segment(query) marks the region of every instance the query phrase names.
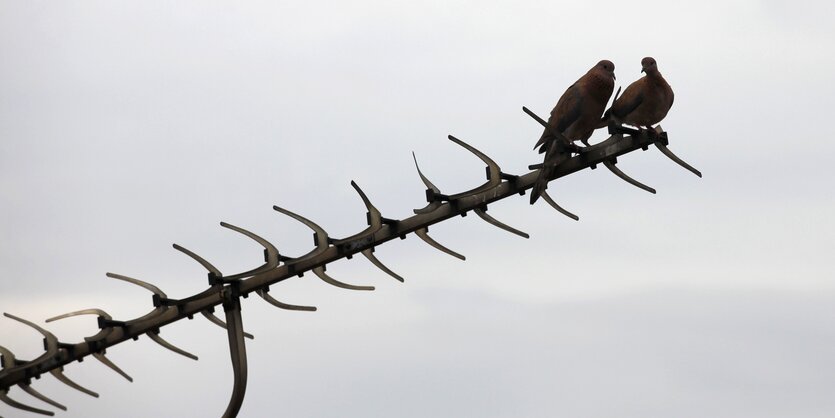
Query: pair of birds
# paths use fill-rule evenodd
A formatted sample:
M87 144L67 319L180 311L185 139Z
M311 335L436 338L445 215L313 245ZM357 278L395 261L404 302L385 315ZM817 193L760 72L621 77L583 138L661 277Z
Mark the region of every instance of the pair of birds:
M647 75L630 84L625 90L604 113L605 108L613 92L615 83L614 64L608 60L601 60L565 91L552 111L545 130L534 148L539 147L539 153L545 152L545 162L531 193L531 205L535 202L547 186L548 180L555 166L568 157L564 150L565 142L555 134L560 134L570 142L588 140L596 129L604 127L610 124L627 124L641 128L651 129L666 116L673 103L674 97L673 91L659 71L656 60L651 57L646 57L641 60L641 72Z

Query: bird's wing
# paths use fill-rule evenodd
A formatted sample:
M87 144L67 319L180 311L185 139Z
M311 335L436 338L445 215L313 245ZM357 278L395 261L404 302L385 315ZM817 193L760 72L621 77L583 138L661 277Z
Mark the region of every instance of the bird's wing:
M560 98L552 111L548 121L549 128L546 128L534 148L536 148L546 144L549 140L555 138L551 131L553 129L561 133L564 131L581 116L582 110L583 97L577 82L569 87L566 91ZM546 147L542 147L539 152L543 153Z
M583 109L584 96L578 82L569 87L560 99L552 112L552 119L556 118L555 124L558 132L563 132L581 116Z
M620 97L616 100L611 109L612 115L618 118L624 118L638 108L644 99L643 78L631 83Z

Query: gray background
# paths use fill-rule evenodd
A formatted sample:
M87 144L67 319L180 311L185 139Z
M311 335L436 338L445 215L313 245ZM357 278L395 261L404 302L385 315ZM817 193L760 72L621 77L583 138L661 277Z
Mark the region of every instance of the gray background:
M364 228L364 208L348 183L355 179L387 217L404 217L423 204L423 191L409 154L415 150L426 174L446 192L463 191L483 181L482 163L444 138L451 133L489 153L508 172L522 173L541 158L531 150L542 129L519 110L523 104L546 116L562 92L600 58L615 61L619 86L640 77L640 58L651 54L676 92L676 103L664 123L674 151L706 173L700 180L652 150L621 157L619 167L660 190L655 196L627 185L604 170L586 171L551 184L551 194L582 218L575 223L542 204L530 207L525 196L491 205L491 214L533 235L525 241L467 216L431 228L434 238L469 257L464 263L430 249L414 237L380 247L376 255L408 279L400 285L361 258L328 267L336 278L379 288L368 294L329 287L311 275L274 286L273 295L285 301L319 306L317 314L280 311L255 298L244 301L245 326L257 338L248 344L251 381L240 417L519 417L830 417L835 415L835 292L832 255L835 234L830 113L835 104L832 6L830 2L739 1L678 4L663 1L531 2L338 2L109 1L59 2L2 0L0 14L0 310L37 321L71 310L100 306L119 318L138 317L150 308L146 291L105 277L107 270L151 281L176 298L203 290L206 276L197 264L169 248L174 241L204 255L228 274L259 264L260 248L216 224L222 220L252 229L292 256L310 249L310 231L270 209L275 203L309 216L340 238ZM164 328L162 336L202 357L194 363L143 339L114 347L107 354L137 380L131 385L93 360L67 367L66 374L103 395L96 401L45 377L35 387L71 407L65 417L220 416L232 388L225 332L199 317ZM0 322L0 342L25 359L39 355L40 337L5 317ZM62 340L75 342L96 332L93 317L49 325ZM34 405L39 403L15 387L10 396ZM0 416L26 415L0 404Z

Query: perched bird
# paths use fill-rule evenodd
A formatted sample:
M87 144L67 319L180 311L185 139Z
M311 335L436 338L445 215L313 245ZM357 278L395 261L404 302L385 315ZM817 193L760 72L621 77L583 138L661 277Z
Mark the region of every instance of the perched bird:
M612 122L620 124L624 123L641 128L651 129L653 125L658 123L666 116L674 101L674 94L671 88L659 71L656 60L651 57L646 57L641 60L642 70L646 75L629 85L621 96L617 98L611 107L606 113L598 127L602 127Z
M545 161L531 195L531 205L535 202L547 186L548 179L553 171L553 168L567 156L563 151L561 140L555 133L556 131L569 141L585 140L589 138L598 125L613 91L615 78L614 65L610 60L603 60L594 65L590 70L567 89L560 98L552 111L545 130L534 148L539 147L539 153L545 152Z

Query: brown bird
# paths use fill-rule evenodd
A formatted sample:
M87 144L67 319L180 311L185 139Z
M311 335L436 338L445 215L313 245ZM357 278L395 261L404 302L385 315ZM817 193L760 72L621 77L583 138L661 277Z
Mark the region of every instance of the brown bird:
M629 85L621 96L617 98L611 107L606 113L598 127L602 127L611 122L630 125L651 130L652 126L664 119L673 104L674 94L671 88L659 71L656 60L651 57L646 57L641 60L642 70L646 75Z
M569 141L587 140L597 127L602 115L614 89L614 64L608 60L602 60L593 67L565 91L552 111L545 130L534 148L539 147L539 153L545 152L545 161L531 195L531 204L533 204L547 187L548 178L557 164L569 156L562 151L562 140L553 132L558 132Z

